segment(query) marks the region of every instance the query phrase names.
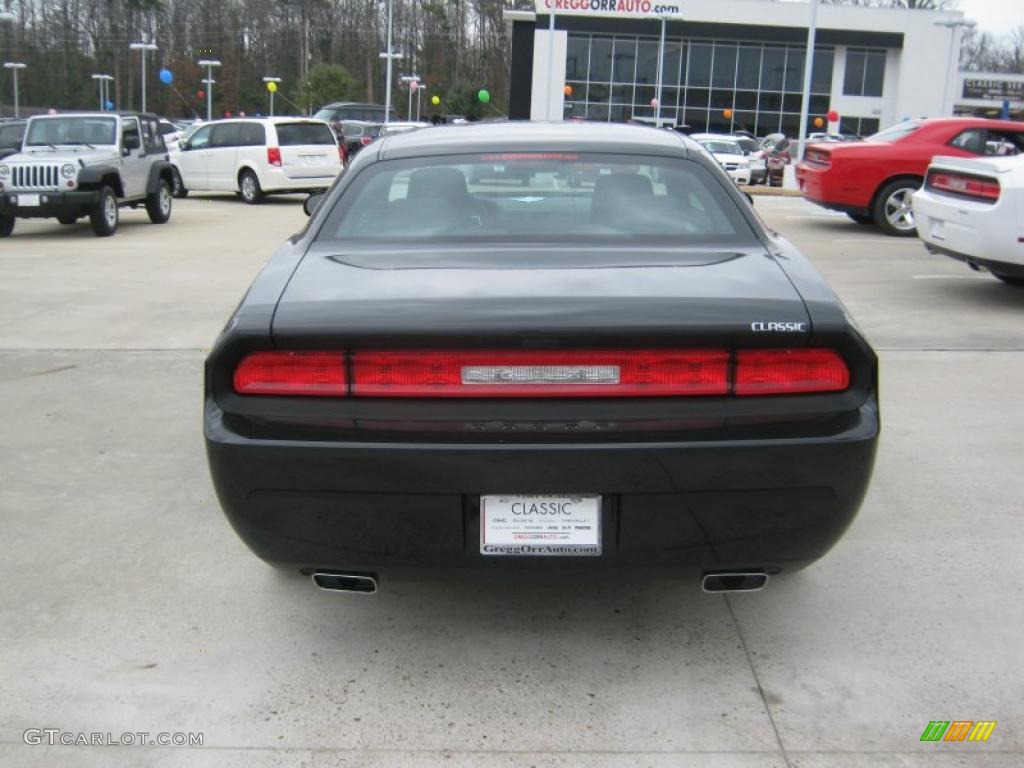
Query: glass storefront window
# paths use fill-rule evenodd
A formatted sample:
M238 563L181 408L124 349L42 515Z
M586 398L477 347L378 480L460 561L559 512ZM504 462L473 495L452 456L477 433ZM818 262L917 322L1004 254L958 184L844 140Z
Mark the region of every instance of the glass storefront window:
M609 38L592 38L589 62L589 81L594 82L606 83L610 82L611 76L612 42Z
M691 44L687 75L687 85L693 87L705 87L710 86L712 53L713 47L707 44Z
M712 87L717 88L724 88L733 89L735 84L735 73L737 58L737 47L733 45L717 43L714 46L712 77Z
M636 72L636 82L653 84L657 82L657 75L659 48L659 43L656 41L645 41L641 40L638 44Z
M886 51L849 48L847 52L843 91L844 95L880 97L883 93Z
M636 67L636 56L637 38L623 38L617 37L614 41L613 66L613 82L620 83L635 83Z
M635 116L653 117L656 110L649 104L653 98L660 97L662 118L681 120L699 131L744 129L759 135L785 130L799 113L805 53L802 46L709 40L666 39L662 73L663 87L659 97L654 86L657 79L659 45L656 36L616 36L570 32L567 46L566 81L573 89L567 100L566 114L594 120L627 120ZM810 108L812 115L823 115L829 108L834 53L830 47L815 49ZM860 72L862 88L877 77L868 73L874 66L865 55ZM725 108L734 110L731 119L723 117ZM882 55L880 72L884 72L884 51Z

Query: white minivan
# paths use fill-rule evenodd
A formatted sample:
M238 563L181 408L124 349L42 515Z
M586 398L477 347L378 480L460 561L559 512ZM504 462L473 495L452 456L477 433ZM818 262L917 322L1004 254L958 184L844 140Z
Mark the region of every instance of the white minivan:
M175 171L175 196L184 197L191 191L235 191L247 204L259 203L265 194L325 190L342 170L342 156L335 135L326 121L312 119L276 117L227 119L207 123L179 143L177 152L171 152L170 159Z

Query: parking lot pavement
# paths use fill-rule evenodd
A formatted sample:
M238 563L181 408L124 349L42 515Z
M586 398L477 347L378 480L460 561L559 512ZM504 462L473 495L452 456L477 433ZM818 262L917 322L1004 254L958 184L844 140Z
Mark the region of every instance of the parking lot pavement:
M266 567L247 552L220 515L206 471L200 421L202 355L273 246L305 222L296 197L250 208L225 197L176 201L172 223L158 228L130 211L115 238L95 239L86 226L28 223L0 245L0 402L5 437L0 446L0 765L37 766L385 766L711 766L1020 766L1024 750L1023 494L1020 437L1024 430L1023 292L926 253L914 240L892 240L797 200L757 198L760 215L803 248L833 284L880 353L884 426L874 483L859 517L831 554L804 572L772 581L764 592L726 597L702 595L695 583L475 585L387 582L377 598L334 595ZM203 747L25 745L23 733L28 729L58 728L70 734L203 733ZM987 743L922 743L919 738L930 720L997 720Z

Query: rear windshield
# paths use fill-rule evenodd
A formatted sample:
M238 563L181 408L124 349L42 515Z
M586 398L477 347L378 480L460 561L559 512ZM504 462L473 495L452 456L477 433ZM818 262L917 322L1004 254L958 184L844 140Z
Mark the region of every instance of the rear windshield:
M358 120L370 122L383 122L385 114L385 106L346 106L331 108L325 107L312 116L317 119L329 121ZM391 120L395 120L395 111L391 109Z
M319 241L359 240L376 241L514 240L519 242L593 238L599 240L686 242L750 244L755 236L737 204L724 188L727 182L691 160L573 153L507 153L423 158L377 162L364 169L337 200L318 236Z
M329 126L323 123L277 123L276 130L280 146L315 145L332 144L336 143L334 135Z
M715 154L733 154L738 155L743 154L742 150L737 143L724 141L719 141L701 140L700 143L709 151Z
M869 136L869 140L875 141L894 142L903 138L916 130L920 127L920 123L915 121L908 121L896 125Z

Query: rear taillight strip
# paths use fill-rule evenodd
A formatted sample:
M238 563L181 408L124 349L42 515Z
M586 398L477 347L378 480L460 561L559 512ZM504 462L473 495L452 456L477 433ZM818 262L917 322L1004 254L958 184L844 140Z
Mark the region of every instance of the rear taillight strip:
M841 392L850 386L850 372L841 355L831 349L771 349L743 350L699 349L677 350L648 349L644 350L495 351L419 350L358 351L271 351L250 353L241 360L233 375L234 391L246 395L270 395L384 398L508 398L753 396Z
M926 188L942 193L958 197L985 202L994 203L998 201L1000 194L1000 185L997 179L952 171L936 170L931 170L928 175L926 181Z

